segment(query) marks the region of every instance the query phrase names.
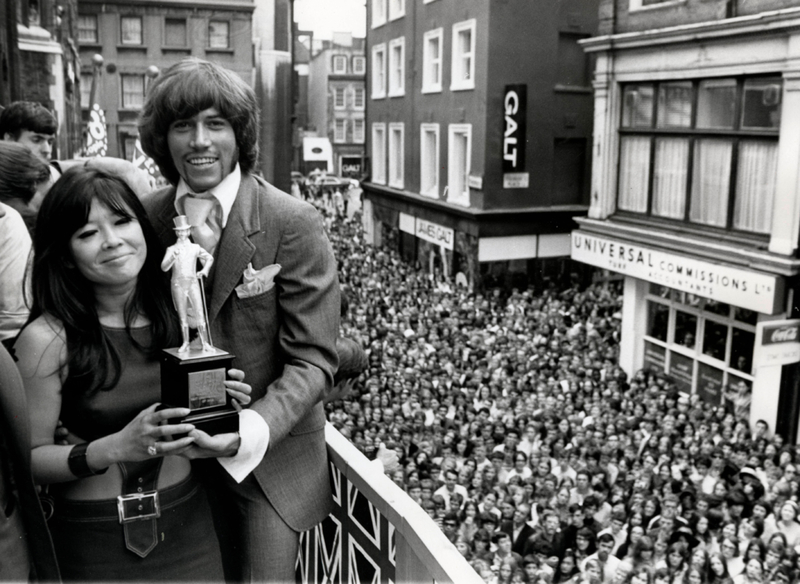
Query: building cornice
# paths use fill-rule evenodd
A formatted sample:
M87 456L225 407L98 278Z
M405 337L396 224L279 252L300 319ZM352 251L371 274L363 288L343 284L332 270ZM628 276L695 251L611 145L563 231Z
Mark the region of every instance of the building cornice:
M800 29L800 8L789 8L715 21L709 21L648 30L593 37L578 42L588 53L641 48L691 42L696 43L710 41L719 38L728 38L734 36L783 34Z
M140 6L144 7L163 8L191 9L200 10L224 10L240 12L253 12L255 9L255 3L246 1L204 0L105 0L101 1L81 0L81 6L95 5Z
M637 225L611 220L600 220L576 216L575 220L583 231L620 239L632 243L669 252L680 252L709 261L728 264L789 277L800 274L800 259L785 256L754 248L746 247L722 240L693 236L683 231L655 228L651 225Z

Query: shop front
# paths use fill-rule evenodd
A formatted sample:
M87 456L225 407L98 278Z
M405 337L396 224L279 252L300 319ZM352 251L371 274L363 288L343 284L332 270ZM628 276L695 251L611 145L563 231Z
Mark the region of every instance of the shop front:
M691 256L689 249L682 249L680 253L576 229L572 234L571 257L578 261L623 275L625 279L622 318L621 365L630 376L642 367L668 374L679 390L687 394L697 394L704 400L716 405L742 404L750 399L750 420L765 419L774 429L778 419L781 378L786 370L777 363L767 363L758 358L764 328L787 318L784 278L780 275Z

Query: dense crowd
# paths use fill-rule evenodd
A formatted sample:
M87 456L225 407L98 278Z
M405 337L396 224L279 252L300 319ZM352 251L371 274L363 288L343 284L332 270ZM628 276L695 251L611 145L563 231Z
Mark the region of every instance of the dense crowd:
M742 584L800 581L797 450L759 420L751 429L745 412L728 403L712 405L678 392L665 374L641 370L629 378L618 365L621 295L614 284L557 286L554 282L539 289L477 292L436 280L402 262L395 252L365 245L358 218L340 220L329 212L328 225L339 265L341 287L348 304L342 334L361 342L370 364L348 398L328 404L328 419L370 458L380 446L397 451L401 466L390 478L423 507L487 583L529 583Z

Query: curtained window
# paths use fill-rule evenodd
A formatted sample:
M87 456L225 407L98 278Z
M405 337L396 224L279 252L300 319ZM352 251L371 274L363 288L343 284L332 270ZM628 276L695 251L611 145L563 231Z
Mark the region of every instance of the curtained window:
M781 113L782 80L778 77L728 78L688 81L669 81L626 85L622 89L617 207L619 211L646 215L703 226L761 234L770 233L777 171L778 142Z

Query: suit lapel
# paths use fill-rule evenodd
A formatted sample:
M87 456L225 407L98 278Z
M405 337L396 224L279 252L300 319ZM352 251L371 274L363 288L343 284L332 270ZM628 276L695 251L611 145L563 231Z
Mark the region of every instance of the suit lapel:
M209 323L213 322L221 308L240 280L243 272L252 259L256 249L255 245L250 241L249 236L262 230L257 197L257 183L250 175L242 174L242 181L215 254L215 268L211 285L211 292L208 310Z

